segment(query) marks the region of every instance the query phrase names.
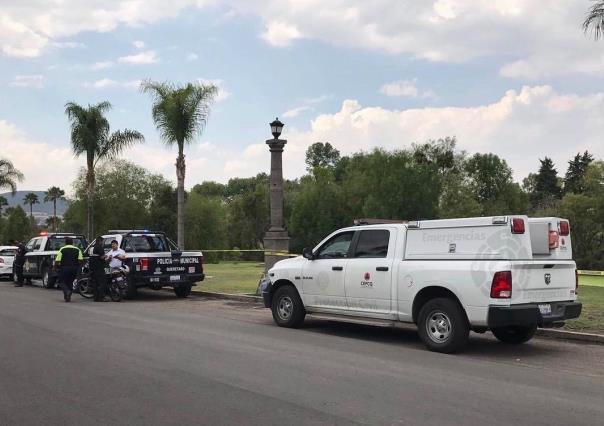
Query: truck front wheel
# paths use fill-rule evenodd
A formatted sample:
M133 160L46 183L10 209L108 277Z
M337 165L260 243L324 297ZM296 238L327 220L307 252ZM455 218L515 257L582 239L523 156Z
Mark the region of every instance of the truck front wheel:
M56 281L56 277L51 277L50 274L50 268L48 267L44 267L42 271L42 287L47 289L51 289L55 287Z
M499 341L510 344L520 344L524 343L528 341L533 337L535 333L537 328L537 324L526 326L516 326L496 327L491 330L493 334Z
M456 301L449 298L437 298L427 301L420 311L418 318L418 332L420 337L426 346L432 351L444 353L451 353L456 352L464 348L468 342L469 334L469 325L464 312L460 305Z
M301 299L294 287L290 285L285 285L277 289L272 299L272 304L271 308L273 317L276 324L281 327L293 328L297 328L303 323L306 313L306 312Z

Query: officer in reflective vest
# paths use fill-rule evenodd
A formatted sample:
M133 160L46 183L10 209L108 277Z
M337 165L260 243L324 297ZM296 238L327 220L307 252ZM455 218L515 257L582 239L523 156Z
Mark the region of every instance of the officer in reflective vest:
M83 255L81 250L77 247L73 246L73 239L68 236L65 240L66 245L60 249L55 259L55 265L58 269L58 278L63 290L64 298L65 302L70 302L73 289L73 283L77 277L80 266L83 261Z

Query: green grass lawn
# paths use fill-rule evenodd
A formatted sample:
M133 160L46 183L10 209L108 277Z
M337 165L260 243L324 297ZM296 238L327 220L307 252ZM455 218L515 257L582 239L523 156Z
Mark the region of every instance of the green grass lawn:
M259 280L262 275L264 266L258 262L223 262L216 264L205 264L204 269L207 279L195 288L200 290L230 293L242 293L251 294L255 293ZM565 328L569 330L604 334L604 277L588 276L580 276L579 299L583 304L583 311L579 319L568 321Z
M604 287L604 276L597 276L583 275L578 276L580 277L580 286L593 286Z
M196 287L197 290L230 293L242 293L251 294L255 293L258 283L264 271L264 264L257 262L222 262L214 264L212 263L204 264L204 272L206 276L205 280Z

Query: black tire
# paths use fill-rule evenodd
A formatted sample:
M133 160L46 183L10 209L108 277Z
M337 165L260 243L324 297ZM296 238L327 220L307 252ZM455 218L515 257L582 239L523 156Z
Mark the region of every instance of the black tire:
M90 298L94 297L94 291L92 287L92 281L90 277L83 277L78 279L77 279L74 285L74 290L84 298Z
M185 298L189 296L191 292L191 288L192 288L191 284L187 284L185 285L179 285L175 287L174 286L174 291L177 297L180 298Z
M469 337L469 325L464 311L457 301L449 298L435 298L425 303L420 310L417 323L419 336L426 346L432 351L444 353L453 353L462 350L467 344Z
M491 330L494 336L500 341L509 344L520 344L524 343L528 341L533 337L535 333L537 328L537 324L526 326L514 326L498 327Z
M50 268L46 267L42 267L42 287L48 289L52 289L55 287L56 281L56 277L51 277L50 274Z
M277 289L272 299L272 304L271 308L273 317L276 324L281 327L293 328L297 328L303 323L306 313L303 303L296 289L290 285L285 285Z
M128 280L127 284L124 290L123 289L124 298L128 300L134 299L136 297L137 293L137 288L135 284L132 281Z
M108 289L109 295L112 301L116 302L120 302L121 301L123 297L122 292L118 283L112 279L110 279L108 285Z

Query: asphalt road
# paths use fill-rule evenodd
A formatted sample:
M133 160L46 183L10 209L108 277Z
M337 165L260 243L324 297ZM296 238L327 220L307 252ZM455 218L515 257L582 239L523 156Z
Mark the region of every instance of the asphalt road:
M604 346L538 339L517 348L498 343L488 335L473 335L468 351L458 355L443 355L426 351L413 330L396 330L311 320L300 331L274 327L269 311L251 305L193 297L181 301L168 292L143 292L138 300L118 303L94 303L74 295L72 304L64 303L60 292L33 287L14 288L9 282L0 282L0 425L101 425L276 424L319 424L488 425L597 425L604 420Z

